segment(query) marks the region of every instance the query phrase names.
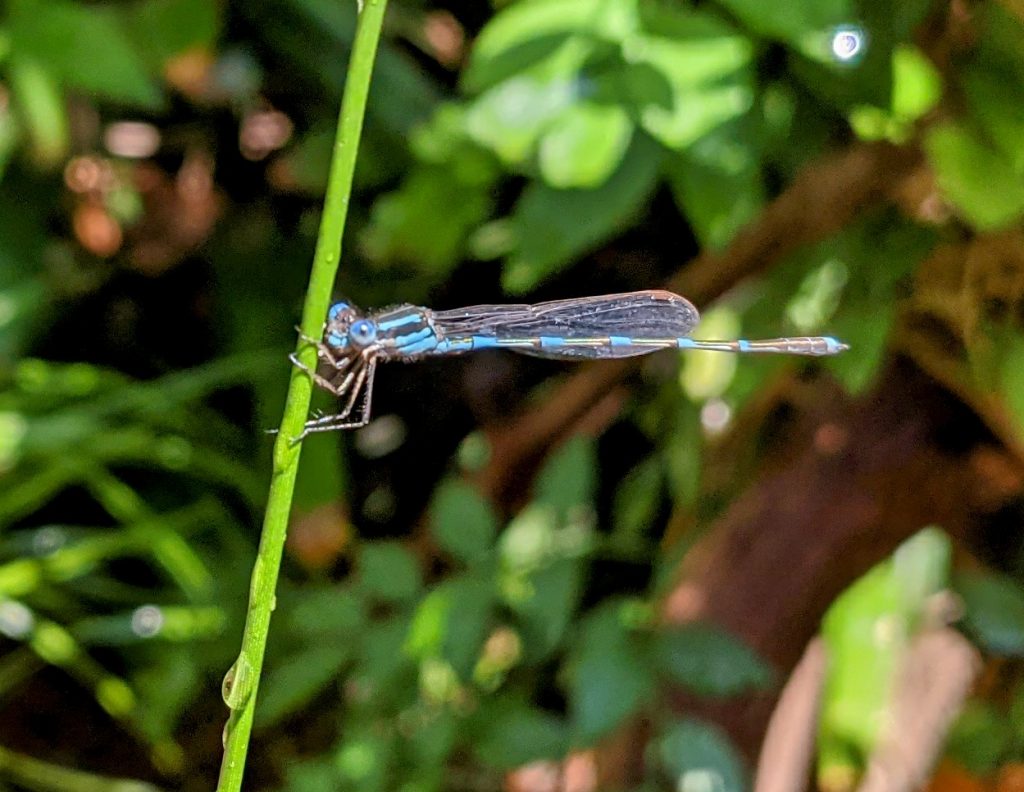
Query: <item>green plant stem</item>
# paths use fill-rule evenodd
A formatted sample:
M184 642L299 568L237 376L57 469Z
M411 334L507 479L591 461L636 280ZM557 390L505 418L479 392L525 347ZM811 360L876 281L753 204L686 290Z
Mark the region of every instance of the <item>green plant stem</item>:
M300 435L309 410L312 384L307 374L296 369L292 374L280 429L274 448L272 478L260 544L251 579L249 605L240 654L225 681L225 698L232 710L226 729L224 754L217 792L239 792L253 720L259 682L301 449L292 439ZM338 263L371 76L387 0L362 0L343 96L323 212L301 324L304 335L319 338L329 304ZM296 349L301 361L311 369L317 364L316 350L300 342Z

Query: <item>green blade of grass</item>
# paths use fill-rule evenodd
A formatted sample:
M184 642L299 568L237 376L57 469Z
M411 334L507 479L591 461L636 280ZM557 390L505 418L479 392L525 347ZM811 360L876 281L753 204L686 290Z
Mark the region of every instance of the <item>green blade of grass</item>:
M225 682L225 698L232 710L225 731L225 750L216 792L238 792L241 786L271 614L301 449L293 440L301 433L310 405L312 384L307 374L294 369L290 382L282 421L273 452L273 470L261 540L252 575L248 613L240 653ZM338 262L372 71L386 7L386 0L361 0L354 42L345 85L321 222L301 324L303 334L319 338L329 305ZM296 347L300 360L311 369L317 365L315 349L300 342Z

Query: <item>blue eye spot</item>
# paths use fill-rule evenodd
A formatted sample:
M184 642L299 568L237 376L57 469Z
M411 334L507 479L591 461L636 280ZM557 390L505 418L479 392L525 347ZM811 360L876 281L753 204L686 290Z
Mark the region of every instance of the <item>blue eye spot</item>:
M348 340L345 336L332 332L327 334L325 340L328 345L335 348L344 347L348 345Z
M328 313L328 320L335 320L342 312L351 309L348 303L342 301L331 306Z
M377 333L377 329L376 324L364 318L353 323L349 329L349 338L354 346L364 347L370 344L375 340Z

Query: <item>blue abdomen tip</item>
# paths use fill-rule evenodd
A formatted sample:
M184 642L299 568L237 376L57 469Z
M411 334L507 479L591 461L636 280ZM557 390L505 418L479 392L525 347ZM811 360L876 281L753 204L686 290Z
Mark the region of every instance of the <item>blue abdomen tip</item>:
M826 344L826 349L829 354L835 354L849 349L849 345L842 342L832 337L824 337Z

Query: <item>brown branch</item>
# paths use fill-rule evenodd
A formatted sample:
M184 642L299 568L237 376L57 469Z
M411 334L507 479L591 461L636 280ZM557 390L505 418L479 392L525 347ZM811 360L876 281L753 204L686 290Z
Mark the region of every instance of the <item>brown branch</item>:
M798 439L798 453L786 455L785 468L766 474L741 496L684 559L680 583L664 605L668 621L709 620L740 636L784 673L793 667L799 653L818 629L822 614L837 594L914 532L929 524L938 524L956 537L969 540L973 526L1020 494L1021 463L985 432L985 427L957 399L906 360L889 365L872 394L853 405L839 392L818 391L801 425L786 435ZM759 699L718 703L680 697L680 706L702 713L723 725L750 757L756 754L773 703L771 695ZM989 474L994 465L1015 475L994 477Z
M806 789L817 737L819 712L827 665L826 651L821 638L815 638L808 645L803 656L786 683L768 726L755 774L754 792L802 792Z
M848 224L861 212L888 199L898 182L918 165L920 155L914 148L858 143L810 164L723 252L705 252L687 265L667 286L702 305L718 297L745 278L762 272L803 245L826 238ZM635 361L618 361L587 365L560 385L550 399L509 425L489 427L488 436L493 451L491 460L477 478L480 489L500 504L507 504L518 482L525 480L548 449L573 431L584 417L608 396L635 366ZM603 423L614 417L614 410Z
M923 785L937 760L948 733L980 671L981 659L976 649L955 630L946 628L928 631L916 637L902 664L892 703L891 722L872 755L858 792L912 792Z

